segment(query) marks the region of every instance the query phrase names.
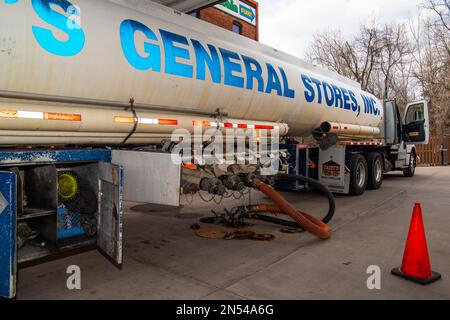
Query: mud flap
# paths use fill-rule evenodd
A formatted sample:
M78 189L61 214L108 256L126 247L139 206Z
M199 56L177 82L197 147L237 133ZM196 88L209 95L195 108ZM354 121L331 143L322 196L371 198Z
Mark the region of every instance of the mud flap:
M345 146L335 146L325 150L319 150L319 182L327 186L331 192L336 193L340 193L347 194L349 191L349 183L350 179L345 166L346 150Z

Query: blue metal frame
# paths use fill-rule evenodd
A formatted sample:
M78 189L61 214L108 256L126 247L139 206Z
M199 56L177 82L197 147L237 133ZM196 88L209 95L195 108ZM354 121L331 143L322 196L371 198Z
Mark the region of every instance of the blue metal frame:
M71 150L33 150L17 151L13 150L5 151L0 151L0 166L9 166L40 163L65 162L94 161L111 163L111 151L108 149L73 149Z
M0 297L7 298L13 298L16 293L16 275L17 267L16 260L17 256L16 241L16 188L17 178L15 173L11 172L0 172L0 240Z
M289 169L289 174L295 175L299 175L308 177L308 166L309 162L308 149L305 145L295 144L280 144L280 150L286 149L290 156L288 161ZM276 188L280 190L295 191L306 189L307 185L302 184L297 181L290 181L278 180L277 183Z

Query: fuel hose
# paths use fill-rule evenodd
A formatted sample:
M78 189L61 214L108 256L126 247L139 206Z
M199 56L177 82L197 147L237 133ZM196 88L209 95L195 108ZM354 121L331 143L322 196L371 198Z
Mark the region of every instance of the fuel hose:
M321 239L327 239L331 236L331 231L327 224L320 220L310 215L300 211L291 204L280 194L270 186L257 179L254 182L254 187L258 189L272 200L277 205L263 205L253 206L253 210L257 212L263 212L282 213L289 216L297 222L300 227L315 235ZM330 221L334 213L335 204L334 203L334 198L330 192L333 201L330 199L330 210L324 220ZM302 179L306 177L299 178L299 176L288 177L291 179L310 183L312 180L306 179ZM315 186L319 184L324 188L326 187L317 182L311 185ZM283 175L278 178L286 178L287 176ZM332 207L331 202L334 204Z

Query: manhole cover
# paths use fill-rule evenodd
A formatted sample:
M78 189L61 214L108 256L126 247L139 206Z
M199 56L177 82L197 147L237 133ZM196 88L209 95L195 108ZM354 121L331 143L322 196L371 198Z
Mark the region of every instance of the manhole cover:
M196 234L200 237L210 239L222 239L227 235L227 231L225 229L221 228L203 228L199 230L197 230Z

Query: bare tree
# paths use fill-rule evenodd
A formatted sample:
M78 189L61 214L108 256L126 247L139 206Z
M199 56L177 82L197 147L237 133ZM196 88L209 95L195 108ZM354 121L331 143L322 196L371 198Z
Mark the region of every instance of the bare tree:
M363 90L370 90L370 82L375 66L379 63L380 53L382 49L382 43L379 29L363 26L362 27L359 35L350 41L344 40L340 31L328 31L318 34L316 34L307 54L307 59L314 64L327 68L359 82Z
M345 39L339 31L327 31L315 35L306 57L310 62L329 69L359 82L363 90L369 91L380 98L397 100L401 109L411 100L425 97L429 102L432 133L442 135L450 122L450 0L424 0L421 9L433 14L419 16L414 28L408 30L404 24L387 24L378 26L374 23L369 26L365 25L361 26L359 33L353 37Z
M406 90L406 88L398 88L400 82L406 83L403 81L398 81L399 79L406 80L409 76L404 69L408 64L411 55L413 51L411 43L407 36L405 24L393 25L385 25L382 30L381 34L382 48L380 56L380 68L383 78L383 82L384 86L382 92L382 98L387 99L394 99L398 93L395 89ZM406 92L403 93L407 96Z
M443 27L450 31L450 0L427 0L423 6L423 8L434 11Z
M384 99L393 98L395 94L394 89L400 85L395 78L399 72L404 73L404 67L412 51L410 42L406 35L405 29L405 25L385 25L381 28L362 25L359 34L352 39L348 40L344 40L340 32L336 31L329 31L315 35L313 41L307 54L307 59L313 63L332 70L340 74L355 80L361 84L361 88L370 92Z
M450 10L448 1L442 1L428 0L424 6L425 10L431 10L434 14L433 16L425 19L419 19L417 26L412 33L415 45L414 60L414 75L420 85L422 96L426 98L429 102L430 110L431 129L434 134L441 136L445 134L446 128L450 121L450 31L448 28Z

